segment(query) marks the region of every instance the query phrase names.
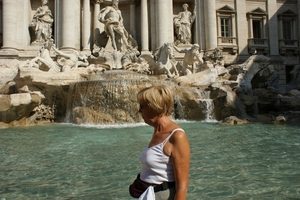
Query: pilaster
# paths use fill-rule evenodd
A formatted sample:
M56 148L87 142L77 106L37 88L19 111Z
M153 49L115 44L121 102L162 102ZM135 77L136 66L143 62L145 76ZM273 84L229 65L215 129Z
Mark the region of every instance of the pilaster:
M205 28L206 46L206 50L211 50L216 48L217 46L217 33L216 14L216 5L215 0L204 0L204 8L205 24Z
M20 0L13 1L11 0L3 0L2 4L3 6L3 45L2 50L4 50L8 52L9 53L15 54L17 55L18 44L17 40L18 34L16 30L18 30L18 12L16 12L16 9L18 9L22 3L20 5ZM4 53L3 51L0 53Z
M104 25L98 21L98 16L101 10L100 3L103 3L103 0L95 0L93 1L94 5L93 17L92 21L93 27L93 37L92 44L100 45L99 44L101 43L97 40L99 40L101 32L105 31L104 30Z
M90 50L91 40L91 17L90 4L90 0L83 0L83 12L82 29L82 43L83 51L88 51Z
M235 0L235 5L237 13L237 26L236 33L237 31L238 48L239 60L242 62L246 60L249 56L248 47L248 42L250 27L248 29L248 24L246 20L246 4L245 0Z
M271 42L269 42L270 48L270 56L277 55L279 55L279 49L278 38L279 40L278 31L278 27L277 8L277 0L268 0L267 3L268 18L269 28L269 32L268 37L269 41L273 41Z
M136 39L136 6L134 1L133 1L131 2L130 3L130 32L133 38Z
M157 43L156 44L156 48L161 47L164 43L168 42L172 42L174 41L173 26L173 1L171 0L155 0L156 20L156 39Z
M63 0L62 3L62 45L61 49L67 50L71 50L71 49L75 50L79 50L80 48L80 16L82 16L78 13L81 13L80 6L80 0Z
M148 53L149 51L149 32L148 15L148 5L147 0L141 0L141 52L144 53L144 52Z

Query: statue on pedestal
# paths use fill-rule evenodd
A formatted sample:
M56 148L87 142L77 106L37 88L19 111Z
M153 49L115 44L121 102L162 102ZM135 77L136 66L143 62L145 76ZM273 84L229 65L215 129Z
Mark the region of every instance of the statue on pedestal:
M112 0L112 6L108 6L101 10L98 17L98 20L105 25L105 31L108 35L110 38L113 49L117 51L123 51L122 47L123 43L127 48L129 46L128 39L129 36L128 33L124 27L123 23L123 19L121 13L121 12L118 7L118 4L119 0Z
M194 10L193 14L189 11L188 10L188 4L184 3L182 6L184 10L185 11L180 12L176 17L175 15L173 22L174 20L175 31L177 35L177 42L180 43L186 44L190 44L191 40L191 26L193 22L194 22L196 17L195 10Z
M34 15L32 20L30 24L30 26L34 28L35 32L35 40L31 43L40 45L51 39L52 32L52 28L53 18L52 13L47 4L48 4L48 0L42 0L42 6L39 7Z

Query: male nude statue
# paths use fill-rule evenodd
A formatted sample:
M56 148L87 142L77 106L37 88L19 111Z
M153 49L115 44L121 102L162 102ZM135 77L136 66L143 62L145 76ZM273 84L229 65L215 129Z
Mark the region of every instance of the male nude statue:
M180 49L174 45L174 49L180 53L185 53L183 60L182 70L184 74L182 75L186 75L191 73L189 69L188 68L190 64L192 67L192 72L194 69L194 64L196 60L202 64L204 62L199 51L199 45L197 44L193 44L191 48Z
M98 19L100 22L105 24L105 31L109 36L111 39L112 45L115 50L120 51L121 51L122 42L121 39L122 39L127 48L128 46L128 34L125 28L124 29L122 14L121 16L121 11L119 10L118 5L119 0L112 0L112 6L108 6L101 10L99 14ZM118 34L116 36L115 32L116 33Z

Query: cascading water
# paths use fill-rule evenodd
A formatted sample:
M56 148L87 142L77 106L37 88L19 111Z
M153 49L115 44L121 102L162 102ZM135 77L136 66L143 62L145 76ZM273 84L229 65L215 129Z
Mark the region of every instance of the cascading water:
M96 78L99 80L74 83L69 90L67 117L66 121L79 124L116 124L129 123L142 122L143 120L138 112L138 103L136 98L137 94L142 88L150 86L157 83L167 84L166 81L152 80L147 79L145 75L140 74L137 76L128 72L123 74L119 69L118 71L112 71L101 77Z
M67 112L67 117L66 121L70 123L85 124L118 124L142 122L143 120L138 112L139 106L136 98L138 91L146 87L156 84L163 84L168 85L174 89L174 106L173 119L201 120L212 121L215 119L214 114L215 111L213 102L210 98L210 91L203 91L195 87L191 87L179 86L171 80L166 80L162 76L163 80L159 80L157 77L119 70L113 70L104 73L97 76L93 77L91 81L81 82L77 82L70 86L69 90Z
M200 101L204 103L206 106L206 110L205 117L206 115L205 121L215 121L214 110L214 104L212 99L201 99Z
M199 99L205 107L204 111L205 117L205 121L216 121L216 118L214 112L215 112L214 108L215 110L213 99L210 98L210 91L199 91L200 99Z

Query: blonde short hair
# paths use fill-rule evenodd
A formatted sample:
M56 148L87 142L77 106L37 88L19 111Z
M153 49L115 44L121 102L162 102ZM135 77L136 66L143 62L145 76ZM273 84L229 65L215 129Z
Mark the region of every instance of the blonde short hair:
M154 85L154 86L143 88L137 95L138 103L146 105L151 109L161 116L164 115L170 116L174 105L173 94L169 87L168 87L164 85Z

